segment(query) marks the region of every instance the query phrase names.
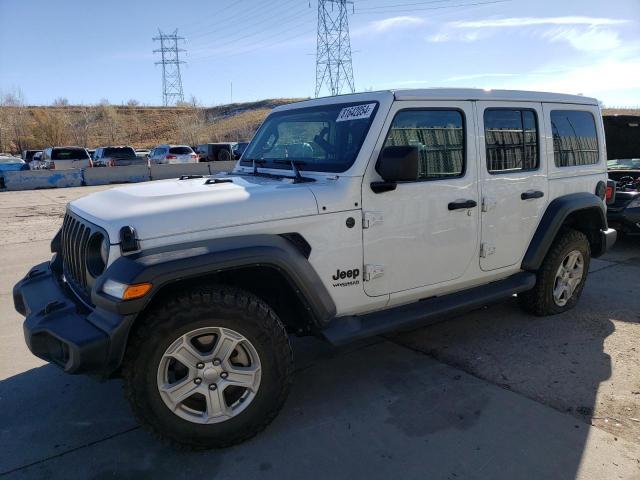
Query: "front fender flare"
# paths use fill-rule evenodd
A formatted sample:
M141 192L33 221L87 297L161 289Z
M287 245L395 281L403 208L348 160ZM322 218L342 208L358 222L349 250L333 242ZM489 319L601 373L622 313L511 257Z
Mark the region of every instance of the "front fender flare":
M158 291L165 285L182 280L204 276L210 274L251 266L267 266L275 269L284 275L310 313L317 327L324 327L336 315L336 306L315 270L305 256L288 240L278 235L260 234L215 239L157 248L121 257L114 261L96 283L92 292L92 300L94 304L110 309L115 309L117 313L129 315L141 312ZM149 282L153 285L151 292L141 299L115 302L113 298L102 293L102 286L107 278L126 284Z

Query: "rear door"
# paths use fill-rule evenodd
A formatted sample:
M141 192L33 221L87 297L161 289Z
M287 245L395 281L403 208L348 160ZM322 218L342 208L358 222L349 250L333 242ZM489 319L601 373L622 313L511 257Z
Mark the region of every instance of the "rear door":
M364 283L365 292L372 297L434 285L461 277L477 256L478 232L478 200L476 144L472 102L438 102L410 101L394 103L375 151L381 151L386 146L418 146L420 162L418 181L399 182L394 190L376 194L368 184L363 185L362 193L365 276L370 279ZM370 161L374 166L377 158Z
M547 202L547 166L542 160L545 156L541 149L542 105L538 103L522 102L477 102L477 111L481 160L480 164L481 192L481 232L480 269L487 271L519 264L538 224Z

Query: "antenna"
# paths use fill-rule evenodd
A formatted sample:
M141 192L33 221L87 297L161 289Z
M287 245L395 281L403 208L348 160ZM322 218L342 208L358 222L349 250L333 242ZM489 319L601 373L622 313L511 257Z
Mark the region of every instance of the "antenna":
M351 51L347 10L347 4L354 6L352 0L318 0L316 70L316 78L315 97L319 96L324 86L328 89L331 95L338 95L346 89L353 93L355 89L353 76Z
M184 102L184 97L180 69L180 64L186 63L179 58L180 53L186 50L178 48L178 41L185 39L177 35L177 29L171 34L165 34L159 29L159 36L153 37L153 41L160 41L160 49L156 49L152 52L161 54L161 60L154 64L162 64L163 106L169 106Z

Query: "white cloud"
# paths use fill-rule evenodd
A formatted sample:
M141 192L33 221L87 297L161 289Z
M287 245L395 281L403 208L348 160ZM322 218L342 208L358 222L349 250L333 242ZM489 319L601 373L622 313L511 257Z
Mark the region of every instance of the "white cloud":
M447 25L457 28L468 28L472 29L487 28L502 28L531 26L542 25L581 25L594 26L615 25L628 23L628 20L605 18L574 16L566 16L562 17L517 17L498 19L486 19L474 21L461 21L451 22Z
M541 37L553 43L558 42L565 41L571 44L571 46L578 50L590 52L606 51L617 48L621 45L621 41L617 32L609 29L603 29L592 27L585 30L574 28L554 28L542 32Z
M369 22L368 28L377 32L385 32L393 29L415 27L423 24L426 22L423 18L412 16L398 16L396 17L392 17L377 21Z
M448 82L457 82L470 80L474 80L486 78L492 78L513 77L518 76L518 74L512 73L477 73L479 74L460 75L447 78L443 81Z
M529 35L553 43L566 42L577 50L585 52L596 52L611 51L620 47L622 43L619 33L614 29L616 25L627 24L629 20L600 17L566 16L562 17L517 17L497 19L485 19L469 21L457 21L447 23L441 31L426 38L428 42L446 42L451 41L472 42L498 34L501 30L508 29L518 35Z

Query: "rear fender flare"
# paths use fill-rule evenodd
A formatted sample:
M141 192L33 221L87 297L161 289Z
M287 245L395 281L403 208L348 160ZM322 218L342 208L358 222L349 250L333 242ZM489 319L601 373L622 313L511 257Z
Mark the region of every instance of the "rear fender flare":
M600 238L600 231L607 230L607 224L604 206L602 200L594 194L586 192L565 195L557 198L550 202L539 224L522 261L521 269L529 271L537 271L541 265L554 240L571 215L577 212L587 212L597 219L594 225L588 226L588 230L597 230L593 238ZM596 249L591 253L594 257L599 256L600 252Z

